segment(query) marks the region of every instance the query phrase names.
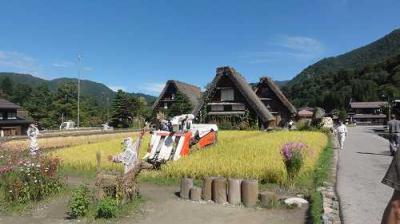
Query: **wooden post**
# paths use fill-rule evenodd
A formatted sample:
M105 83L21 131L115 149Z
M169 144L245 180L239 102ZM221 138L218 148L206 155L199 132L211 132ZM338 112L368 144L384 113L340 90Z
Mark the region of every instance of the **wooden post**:
M200 201L201 199L201 188L197 187L194 187L190 189L190 199L193 201Z
M239 179L235 179L229 178L228 181L228 202L231 204L240 204L241 202L241 180Z
M191 178L183 177L181 180L181 184L180 197L184 199L189 199L190 190L193 186L193 179Z
M205 177L203 180L202 195L202 199L206 201L212 200L212 182L215 177Z
M217 203L222 204L227 202L227 182L225 178L221 177L219 178L215 178L212 183L212 197L213 201Z
M243 180L241 186L241 193L242 201L246 207L255 207L258 199L258 181L256 180Z
M271 192L261 192L260 194L260 198L261 206L264 207L270 207L273 201L278 199L277 198L277 197L275 193Z

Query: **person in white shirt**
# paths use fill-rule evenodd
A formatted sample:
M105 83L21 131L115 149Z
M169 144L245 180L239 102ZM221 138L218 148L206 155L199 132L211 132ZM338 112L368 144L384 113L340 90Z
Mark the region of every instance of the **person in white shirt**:
M343 150L344 146L344 142L346 137L347 137L347 131L348 133L346 125L341 121L339 121L339 125L337 126L335 131L337 135L339 144L341 150Z

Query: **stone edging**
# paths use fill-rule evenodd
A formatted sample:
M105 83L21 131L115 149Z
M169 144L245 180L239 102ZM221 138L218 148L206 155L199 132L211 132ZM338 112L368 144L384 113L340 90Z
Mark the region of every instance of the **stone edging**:
M338 160L339 155L336 138L333 134L331 137L332 140L334 156L331 167L331 178L328 182L324 182L323 186L317 189L321 194L323 202L323 206L322 223L327 224L342 224L340 213L340 209L339 198L336 189L337 170Z

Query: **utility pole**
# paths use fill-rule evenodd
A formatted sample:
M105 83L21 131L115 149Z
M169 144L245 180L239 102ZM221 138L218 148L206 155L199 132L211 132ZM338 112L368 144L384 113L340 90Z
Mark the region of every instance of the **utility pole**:
M391 118L391 106L392 106L389 98L389 94L387 100L388 98L387 102L388 100L388 120L392 119Z
M110 110L109 106L110 108L109 101L109 97L107 97L106 100L107 104L106 102L107 106L106 104L107 110L107 125L109 122L110 117L109 114L109 108Z
M81 127L80 126L80 87L81 65L81 56L82 55L78 54L78 74L77 93L78 91L77 96L77 128Z

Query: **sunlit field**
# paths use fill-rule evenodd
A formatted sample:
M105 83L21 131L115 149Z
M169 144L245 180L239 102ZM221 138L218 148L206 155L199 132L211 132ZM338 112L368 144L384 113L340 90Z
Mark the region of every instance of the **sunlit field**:
M162 168L163 174L171 177L188 176L196 177L213 176L219 176L245 178L251 178L268 181L274 183L282 183L286 181L286 173L280 152L282 145L289 142L302 142L308 146L304 153L305 157L304 166L299 174L313 170L320 153L327 144L328 139L326 135L318 132L275 132L271 133L259 132L247 132L227 131L225 132L220 132L217 145L197 152L176 162L168 164Z
M62 148L79 145L83 145L106 141L111 140L115 140L125 138L123 137L133 135L137 133L131 132L126 133L102 134L95 135L75 136L56 137L44 138L38 137L39 146L41 150L55 149ZM13 150L27 150L29 146L29 142L28 138L21 140L15 140L7 142L1 144L1 148Z
M305 157L304 165L300 174L312 171L321 152L326 145L328 140L327 136L322 133L316 132L302 132L298 131L286 132L274 132L270 133L254 131L220 131L218 137L218 143L214 146L194 152L188 156L180 159L179 161L171 162L163 166L161 170L151 174L169 177L173 177L190 176L200 178L206 176L218 176L248 178L253 178L274 183L284 183L286 180L286 173L280 152L282 145L289 142L302 142L308 146L304 153ZM114 164L106 160L108 155L114 155L120 152L122 138L117 138L104 142L70 147L53 152L52 155L60 157L63 165L80 170L93 170L96 166L96 152L99 151L102 155L101 167L105 169L122 169L121 164ZM147 148L150 136L146 135L141 149L140 158L143 156ZM130 137L136 138L136 133Z

